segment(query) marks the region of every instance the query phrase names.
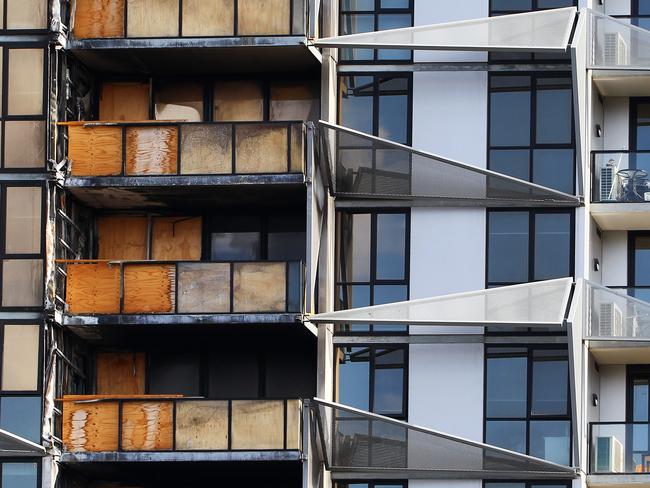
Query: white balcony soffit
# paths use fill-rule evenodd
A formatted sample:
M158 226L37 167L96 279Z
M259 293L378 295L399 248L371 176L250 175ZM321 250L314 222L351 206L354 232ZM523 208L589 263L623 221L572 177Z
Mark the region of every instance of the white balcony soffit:
M316 324L384 324L466 326L482 326L563 327L573 284L573 278L558 279L434 297L319 314L310 317L309 321Z
M446 158L345 127L319 121L321 127L323 156L327 163L334 194L339 197L359 199L383 199L409 201L420 204L454 206L563 206L578 206L581 202L579 197L506 175Z
M314 42L318 47L349 48L383 48L413 50L499 51L554 52L566 52L577 11L575 7L556 9L445 23L346 35L319 39Z
M431 479L569 479L577 477L574 469L533 457L478 442L469 440L320 399L313 399L310 407L316 419L320 443L326 465L334 478L394 479L414 478Z
M45 456L46 453L44 448L39 445L7 431L0 429L0 457L22 457Z

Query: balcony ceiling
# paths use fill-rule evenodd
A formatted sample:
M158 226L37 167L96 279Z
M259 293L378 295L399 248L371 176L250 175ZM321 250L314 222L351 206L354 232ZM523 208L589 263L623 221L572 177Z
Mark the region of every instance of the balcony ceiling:
M614 230L624 231L631 230L646 230L650 221L650 202L642 202L638 203L595 203L590 206L591 215L601 230L607 231Z
M347 48L383 48L413 50L497 51L556 52L566 52L568 47L577 11L576 7L570 7L535 12L531 12L470 20L355 34L319 39L314 43L320 47Z
M593 70L593 81L602 96L612 97L619 96L625 97L650 96L650 73L630 71L618 72L603 70Z

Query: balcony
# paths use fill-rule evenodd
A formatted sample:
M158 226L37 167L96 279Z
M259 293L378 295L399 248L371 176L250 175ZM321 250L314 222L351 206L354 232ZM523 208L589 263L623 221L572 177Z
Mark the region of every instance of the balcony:
M292 323L304 308L304 264L298 261L210 262L190 261L118 261L86 260L59 262L59 272L65 275L65 302L63 323L67 325L154 323L174 324L193 323L263 323L268 322Z
M640 230L647 229L650 216L650 180L648 176L650 169L650 151L600 151L592 153L592 199L591 214L602 230Z
M128 461L142 460L138 453L149 453L146 461L176 461L299 460L302 441L301 415L302 403L299 399L211 400L193 397L150 395L121 396L117 395L68 395L63 397L63 439L64 451L61 462Z
M271 67L292 68L318 65L319 52L306 46L307 39L318 35L319 2L313 0L76 0L68 21L72 31L67 47L75 52L81 61L93 68L101 68L121 66L125 71L152 72L166 69L215 70L238 72L243 68L251 69L250 62L258 61L264 65L256 68L263 70ZM127 49L141 48L138 57L127 54ZM166 62L160 63L162 54L167 58ZM264 51L264 55L259 55L260 46ZM102 50L101 56L97 56L97 50Z
M647 486L650 479L650 424L646 422L627 423L623 422L605 423L590 423L590 468L587 485L597 487L636 487Z

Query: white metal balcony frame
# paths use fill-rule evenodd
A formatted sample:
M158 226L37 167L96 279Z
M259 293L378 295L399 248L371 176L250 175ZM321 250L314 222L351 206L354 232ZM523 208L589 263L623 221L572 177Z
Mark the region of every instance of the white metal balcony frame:
M0 429L0 457L41 457L47 455L44 447L5 430Z

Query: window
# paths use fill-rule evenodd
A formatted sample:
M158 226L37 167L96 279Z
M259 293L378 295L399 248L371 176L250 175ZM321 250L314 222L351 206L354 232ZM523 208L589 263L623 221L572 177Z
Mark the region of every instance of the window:
M509 481L505 482L493 481L486 482L482 485L486 488L571 488L571 482L560 482L556 481L550 482L549 481L537 482L533 481L529 482L515 482Z
M650 0L631 0L631 16L632 24L641 27L645 29L650 29Z
M345 35L358 33L409 27L413 25L413 0L340 0L340 20L339 35ZM340 49L340 58L342 62L403 61L412 61L412 51L402 50Z
M0 73L5 72L4 98L6 102L2 108L2 138L4 142L4 148L1 159L3 168L11 170L45 169L46 114L44 110L45 98L45 50L41 48L10 48L0 46Z
M0 391L0 428L36 443L40 444L41 412L40 379L40 326L36 324L13 323L0 325L1 366Z
M572 276L574 264L574 215L572 210L537 210L533 211L523 210L490 210L488 214L487 224L488 228L487 257L487 287L500 286Z
M646 232L629 232L628 239L628 254L629 258L628 269L628 293L632 296L650 302L650 233Z
M409 145L411 137L410 130L411 124L412 80L411 75L347 75L339 77L339 123L344 126L396 142Z
M336 401L342 404L378 414L400 419L405 419L407 415L406 395L407 385L407 348L394 346L338 346L335 355L336 388L335 395Z
M43 304L43 225L42 212L44 203L43 198L43 188L39 186L31 186L12 183L0 185L0 199L3 203L3 220L5 232L2 248L2 264L1 301L2 307L21 308L42 308Z
M572 83L570 77L539 75L495 75L490 75L489 114L489 169L567 193L573 194L575 185L575 161L573 119Z
M204 87L201 83L193 82L166 82L159 85L155 91L154 110L156 120L183 120L189 122L199 122L203 121L204 115Z
M410 228L410 214L406 211L366 212L339 211L337 215L336 284L336 298L335 307L339 310L408 300L409 266L408 256ZM344 326L345 330L354 332L405 331L405 326L369 325Z
M568 354L565 348L499 346L486 348L485 442L497 446L569 466L571 460L571 420L569 384Z
M37 488L40 484L40 468L40 461L32 460L24 460L13 460L9 462L0 463L1 475L1 481L0 486L7 488Z
M356 480L351 482L347 481L334 481L334 488L408 488L408 482L399 480L381 481L377 480L373 481L360 481Z

